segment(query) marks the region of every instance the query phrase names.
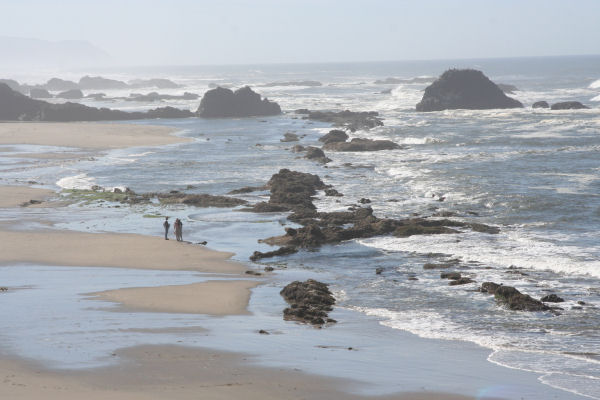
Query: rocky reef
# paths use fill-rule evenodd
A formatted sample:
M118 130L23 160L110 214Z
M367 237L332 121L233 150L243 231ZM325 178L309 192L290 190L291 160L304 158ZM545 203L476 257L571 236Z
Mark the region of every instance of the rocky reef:
M279 105L266 99L261 99L260 95L247 86L234 91L220 87L210 90L205 93L201 101L196 115L205 118L249 117L254 116L264 116L277 115L281 113L281 109Z
M344 128L354 132L358 130L368 130L379 126L383 126L383 122L378 113L373 111L369 112L353 112L348 110L336 112L337 111L311 111L307 109L298 109L295 113L305 116L302 118L330 123L334 126Z
M424 95L421 101L416 105L416 110L421 112L438 111L449 109L495 109L520 108L524 106L518 101L507 96L497 85L484 75L481 71L469 69L451 69L443 73L438 79L425 89Z
M321 326L326 323L335 323L335 320L328 318L328 312L332 311L335 300L327 285L312 279L309 279L304 282L295 281L287 285L281 290L280 294L291 306L283 310L284 319L289 320L293 320L319 326Z
M372 151L401 149L401 146L394 142L389 140L377 140L369 139L353 138L350 142L340 141L329 142L323 145L323 149L330 151L345 152L359 152Z

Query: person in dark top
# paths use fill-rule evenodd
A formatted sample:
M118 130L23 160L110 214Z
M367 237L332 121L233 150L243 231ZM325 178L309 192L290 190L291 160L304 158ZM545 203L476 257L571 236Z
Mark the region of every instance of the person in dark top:
M164 220L163 226L165 230L165 240L169 240L167 236L168 236L168 232L170 227L170 223L168 222L168 218L170 217L165 217L165 222Z

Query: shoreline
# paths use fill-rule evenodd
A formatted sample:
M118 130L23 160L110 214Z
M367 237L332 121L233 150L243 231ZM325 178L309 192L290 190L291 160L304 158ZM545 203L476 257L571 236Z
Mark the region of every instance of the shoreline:
M390 396L352 396L344 390L349 380L321 375L303 375L286 368L272 368L258 367L249 363L242 353L234 354L223 351L174 346L138 346L115 351L120 361L117 366L83 371L65 371L41 368L33 363L29 364L17 360L0 362L0 372L9 378L10 384L0 385L0 393L9 398L36 399L40 397L72 399L85 396L91 399L111 397L117 399L153 399L174 396L179 399L194 398L200 393L216 398L247 397L252 399L320 397L329 398L462 399L473 398L458 395L425 393L421 394L398 393ZM125 234L82 233L70 231L8 231L0 224L0 241L9 247L8 256L0 256L0 265L34 263L46 265L108 267L159 270L176 270L234 274L240 278L246 268L243 264L230 261L231 253L218 252L193 245L164 240L160 237ZM172 299L165 308L156 308L155 298L166 286L154 288L118 289L109 291L108 300L122 298L122 307L129 312L182 312L176 303L180 287L171 286L168 290ZM247 308L251 287L236 288L235 292L248 294L243 309L248 313ZM200 364L203 372L210 371L214 375L189 375ZM238 301L235 310L221 315L238 315L241 306ZM111 149L98 144L92 149L96 151ZM197 304L192 311L210 311ZM133 300L119 297L133 292ZM256 285L256 281L246 280L249 286ZM143 130L147 125L134 125ZM116 260L113 254L118 254L120 258ZM222 287L214 287L218 293ZM106 127L113 124L98 124Z

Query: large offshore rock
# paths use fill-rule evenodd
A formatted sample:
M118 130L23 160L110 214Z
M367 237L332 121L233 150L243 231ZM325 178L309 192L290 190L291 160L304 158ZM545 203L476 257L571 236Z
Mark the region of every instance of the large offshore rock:
M234 91L220 87L210 90L205 93L200 103L197 113L198 116L208 118L244 117L277 115L281 113L281 109L279 105L266 99L261 99L260 95L247 86Z
M48 82L40 87L50 91L64 91L76 89L79 89L79 85L75 82L58 78L52 78L47 81Z
M518 101L507 96L497 85L484 75L481 71L469 69L452 69L445 72L433 83L425 89L425 93L420 103L417 104L416 110L424 112L433 111L439 111L449 109L495 109L520 108L524 106Z
M81 90L77 89L72 89L60 93L56 95L57 98L68 99L80 99L84 97L84 96Z
M46 98L50 98L54 97L45 89L37 88L32 88L31 90L30 88L29 96L32 98L37 99Z
M399 149L402 147L395 142L388 140L376 140L368 139L354 138L349 142L329 142L324 145L323 149L331 151L344 152L358 152L371 151L390 150Z

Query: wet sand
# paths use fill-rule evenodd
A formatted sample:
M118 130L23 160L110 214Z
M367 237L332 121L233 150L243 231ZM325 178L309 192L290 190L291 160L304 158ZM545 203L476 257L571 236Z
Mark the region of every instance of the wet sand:
M41 189L22 186L0 186L0 208L5 208L18 207L30 202L32 200L41 202L54 194L54 191L46 189Z

